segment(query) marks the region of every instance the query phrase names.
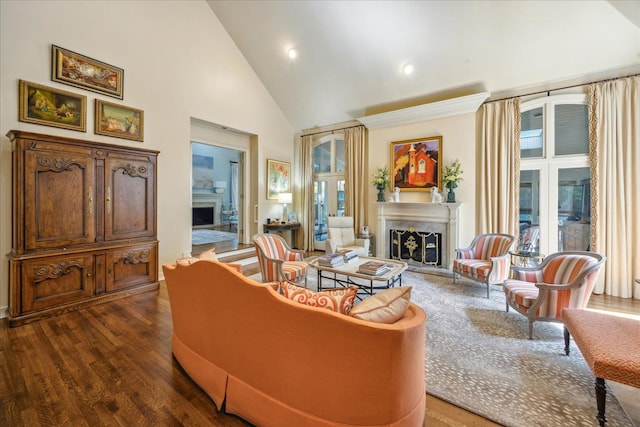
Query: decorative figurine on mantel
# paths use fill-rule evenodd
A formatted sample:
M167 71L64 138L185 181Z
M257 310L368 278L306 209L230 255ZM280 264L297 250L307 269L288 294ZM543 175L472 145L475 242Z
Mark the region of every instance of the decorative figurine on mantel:
M463 180L462 175L463 173L460 162L457 158L456 160L449 164L443 166L443 182L449 190L447 194L447 202L452 203L456 202L455 197L455 188L457 188L458 183Z
M442 203L443 201L443 197L438 191L438 187L436 186L432 187L431 188L431 202L434 203Z

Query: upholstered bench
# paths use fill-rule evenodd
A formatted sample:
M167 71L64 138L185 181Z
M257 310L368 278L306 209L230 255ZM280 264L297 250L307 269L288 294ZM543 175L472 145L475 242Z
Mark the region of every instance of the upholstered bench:
M599 425L603 427L606 421L605 414L605 400L606 394L605 379L640 388L640 321L613 315L609 315L587 310L573 309L564 309L562 313L564 324L565 352L569 356L569 341L571 335L580 350L596 379L595 386Z

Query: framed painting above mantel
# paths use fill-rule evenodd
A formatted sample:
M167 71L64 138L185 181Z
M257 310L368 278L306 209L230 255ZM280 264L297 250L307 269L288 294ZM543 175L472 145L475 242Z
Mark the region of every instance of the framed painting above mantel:
M402 191L431 191L431 187L436 187L442 192L442 169L439 162L442 157L442 135L402 141L392 142L390 157L391 161L390 174L390 189L397 187Z

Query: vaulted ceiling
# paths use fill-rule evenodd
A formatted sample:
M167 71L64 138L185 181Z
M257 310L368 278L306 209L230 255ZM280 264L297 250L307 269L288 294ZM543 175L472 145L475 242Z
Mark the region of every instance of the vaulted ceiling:
M551 89L640 72L640 1L481 1L237 1L209 0L208 4L295 129L300 130L343 122L364 116L480 92L490 92L492 99ZM416 70L408 76L401 70L406 63L412 64ZM299 51L295 60L287 57L290 47Z

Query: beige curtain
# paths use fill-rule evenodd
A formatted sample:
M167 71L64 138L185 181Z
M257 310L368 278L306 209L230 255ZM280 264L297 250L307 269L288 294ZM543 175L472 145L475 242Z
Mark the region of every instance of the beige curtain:
M520 166L520 98L514 98L506 100L488 103L483 105L482 112L482 129L477 191L478 221L477 228L479 233L506 233L518 237L518 231Z
M640 76L626 78L589 85L590 156L592 175L592 217L591 250L607 256L604 272L600 276L594 292L626 298L640 298L640 285L635 283L634 279L640 278L640 198L638 194L640 187Z
M303 233L298 233L299 247L306 251L314 251L314 226L315 222L314 207L314 191L313 176L314 172L313 163L313 145L314 143L312 135L301 136L301 182L299 200L301 200L300 206L301 214L300 221L306 225L303 229Z
M344 130L345 152L346 185L345 198L345 212L347 216L353 216L354 220L354 227L357 234L363 225L367 225L368 198L367 173L367 165L368 157L367 152L368 142L368 130L363 126L359 126Z

